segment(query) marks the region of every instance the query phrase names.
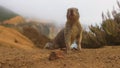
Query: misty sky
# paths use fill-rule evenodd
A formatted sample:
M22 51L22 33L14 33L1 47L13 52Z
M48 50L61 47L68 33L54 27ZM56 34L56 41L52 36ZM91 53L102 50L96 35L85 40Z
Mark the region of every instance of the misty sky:
M114 5L116 7L117 7L116 4L116 0L0 0L0 5L1 5L10 9L26 17L33 18L41 19L50 20L60 24L62 24L60 23L64 24L66 20L66 14L67 8L73 7L77 7L79 10L80 16L80 20L82 24L86 24L88 25L98 23L102 22L101 21L101 15L102 11L105 12L107 12L107 10L112 10Z

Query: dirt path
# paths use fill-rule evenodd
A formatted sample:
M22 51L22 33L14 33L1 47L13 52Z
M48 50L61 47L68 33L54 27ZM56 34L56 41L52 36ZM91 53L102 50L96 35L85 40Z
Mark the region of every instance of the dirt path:
M65 56L65 59L62 59L51 61L48 60L49 53L52 51L48 50L36 49L29 51L27 51L14 48L9 48L2 46L0 46L0 68L120 68L120 53L119 55L120 50L120 46L107 46L103 48L97 49L83 49L82 52L73 52L70 54Z

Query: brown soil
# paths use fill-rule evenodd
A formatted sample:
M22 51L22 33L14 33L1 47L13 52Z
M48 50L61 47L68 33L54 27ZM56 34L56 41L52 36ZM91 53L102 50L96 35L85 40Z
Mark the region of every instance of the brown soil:
M9 47L14 47L22 49L27 49L25 50L31 49L35 46L34 45L31 40L30 40L26 37L14 29L1 26L0 27L0 45L3 45Z
M10 48L2 46L0 46L0 68L120 68L120 53L119 55L120 50L120 46L111 46L98 49L83 49L82 52L73 51L71 54L67 55L66 54L64 59L58 59L53 61L49 61L48 59L49 53L50 55L51 50L34 49L31 51L27 51L14 48Z
M95 49L82 49L82 51L81 52L75 51L71 52L71 54L64 55L66 56L62 59L59 59L51 61L49 61L49 54L54 50L48 50L35 48L32 42L27 38L18 32L13 29L7 28L0 26L0 68L120 68L120 53L119 55L120 50L120 46L107 46L103 48Z

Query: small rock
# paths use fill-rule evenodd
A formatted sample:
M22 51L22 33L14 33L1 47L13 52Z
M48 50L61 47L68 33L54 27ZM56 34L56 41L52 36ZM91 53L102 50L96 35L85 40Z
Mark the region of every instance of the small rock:
M59 50L58 51L54 51L50 53L49 58L49 60L53 60L60 59L64 59L64 52Z
M96 58L97 59L99 59L98 55Z
M64 64L63 66L66 67L68 65Z

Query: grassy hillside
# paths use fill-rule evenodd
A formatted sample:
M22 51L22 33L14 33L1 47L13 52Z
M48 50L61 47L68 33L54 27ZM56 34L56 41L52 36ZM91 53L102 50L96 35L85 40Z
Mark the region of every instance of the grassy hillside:
M2 6L0 6L0 21L3 21L9 19L13 17L14 17L19 15L10 10Z

